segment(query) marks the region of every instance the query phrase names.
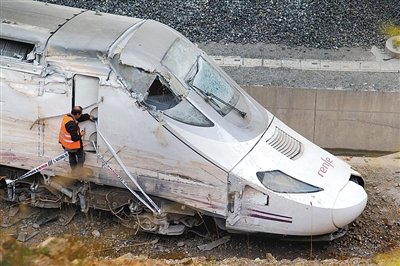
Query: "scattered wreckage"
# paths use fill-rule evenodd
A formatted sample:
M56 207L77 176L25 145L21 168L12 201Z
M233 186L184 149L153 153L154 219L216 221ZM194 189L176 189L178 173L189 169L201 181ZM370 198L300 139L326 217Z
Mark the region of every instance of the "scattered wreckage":
M76 204L85 212L92 208L110 211L125 224L146 231L170 235L182 234L186 228L199 224L202 215L213 216L218 226L230 232L259 232L272 234L298 236L327 236L332 237L361 214L366 205L367 197L361 176L344 162L318 147L285 125L248 95L203 52L178 32L156 21L132 18L31 1L2 1L0 50L1 62L1 129L0 168L1 184L11 202L27 202L34 206L44 208L59 208L64 204ZM61 118L76 104L84 106L85 111L99 118L97 123L84 122L79 126L86 129L86 167L90 170L77 177L71 175L68 163L58 142L58 135Z

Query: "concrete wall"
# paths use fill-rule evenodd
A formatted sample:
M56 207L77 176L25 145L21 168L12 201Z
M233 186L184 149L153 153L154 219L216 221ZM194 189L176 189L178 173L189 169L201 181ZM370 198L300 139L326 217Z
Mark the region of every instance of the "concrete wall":
M242 87L259 102L280 119L307 138L322 147L332 149L342 149L376 151L400 151L400 92L383 92L349 91L318 89L279 88L259 86Z

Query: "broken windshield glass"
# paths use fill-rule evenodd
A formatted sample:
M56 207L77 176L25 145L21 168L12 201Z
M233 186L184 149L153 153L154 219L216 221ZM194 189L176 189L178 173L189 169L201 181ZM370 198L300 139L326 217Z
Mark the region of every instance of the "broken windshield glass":
M191 125L195 126L206 127L210 127L214 126L213 122L211 121L203 114L188 101L189 100L183 99L179 104L172 108L164 111L163 113L167 116L180 122Z
M207 101L223 116L224 116L232 110L238 101L239 97L239 93L206 61L200 56L197 63L197 71L194 76L189 81L193 87L197 88L197 90L204 94L208 96L213 95L216 100L211 100Z
M162 64L168 68L177 78L183 80L195 62L199 54L193 47L183 40L178 38L169 49L162 61Z

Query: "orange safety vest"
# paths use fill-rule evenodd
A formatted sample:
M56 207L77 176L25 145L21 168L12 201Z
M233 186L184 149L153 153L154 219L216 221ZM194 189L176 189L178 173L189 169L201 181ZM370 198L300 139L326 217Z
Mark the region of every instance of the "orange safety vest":
M68 115L65 115L63 118L60 129L59 136L59 143L66 149L72 149L70 150L76 149L80 149L81 147L81 142L79 141L73 141L69 132L67 131L65 126L68 122L73 121L77 124L79 123L75 120L75 119ZM80 131L78 126L77 129L77 134L80 135Z

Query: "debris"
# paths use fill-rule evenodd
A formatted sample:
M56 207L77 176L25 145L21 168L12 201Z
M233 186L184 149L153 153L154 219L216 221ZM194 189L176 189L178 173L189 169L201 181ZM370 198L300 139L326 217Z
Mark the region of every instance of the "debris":
M19 210L19 206L15 205L9 208L8 216L4 217L3 221L1 225L1 227L5 228L10 227L14 225L20 221L21 221L21 218L19 218L15 217Z
M31 226L36 229L40 228L40 225L36 223L35 223Z
M117 258L116 260L133 260L137 258L138 257L134 255L130 252L128 253L127 253Z
M178 248L179 247L183 247L185 245L184 241L181 241L177 243Z
M10 221L10 216L9 218L8 216L4 218L2 224L0 226L4 228L10 227L14 225L18 222L20 221L20 219L16 219L12 221Z
M54 220L58 218L59 214L57 211L51 209L49 210L42 210L39 216L36 220L36 222L38 225L42 225Z
M277 261L275 257L270 253L267 253L265 259L267 262L272 263L276 263Z
M65 226L69 224L72 220L76 213L76 208L72 206L68 206L70 207L63 209L62 213L59 216L59 220L63 226Z
M46 250L46 256L53 258L63 258L61 257L79 259L83 258L87 256L87 250L85 244L81 241L74 237L70 235L66 235L62 238L54 237L50 237L38 245L37 248ZM54 263L51 265L60 265ZM63 265L72 265L67 263Z
M199 249L203 251L209 251L213 249L218 246L228 242L229 240L230 242L230 235L227 235L215 241L213 241L207 244L197 246L198 248Z
M19 219L27 219L34 216L39 214L41 210L37 208L33 208L31 207L27 204L20 204L19 207L19 211L18 215Z
M387 218L383 218L384 224L388 226L393 226L395 224L395 220Z
M17 214L19 210L19 206L17 205L13 205L15 206L11 206L9 209L9 217L13 217Z
M152 240L150 243L154 245L155 244L157 244L159 240L159 238L155 238L157 239Z
M38 234L39 234L39 231L34 231L30 234L27 233L29 232L23 231L22 231L18 233L17 237L16 237L18 241L23 242L25 242L29 240Z
M17 237L17 240L21 242L25 242L27 237L27 232L20 232Z
M26 239L25 241L27 241L39 234L39 231L35 231L29 235Z
M92 233L92 235L96 237L100 237L101 234L100 233L98 230L94 230L90 233Z

